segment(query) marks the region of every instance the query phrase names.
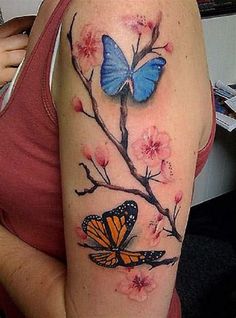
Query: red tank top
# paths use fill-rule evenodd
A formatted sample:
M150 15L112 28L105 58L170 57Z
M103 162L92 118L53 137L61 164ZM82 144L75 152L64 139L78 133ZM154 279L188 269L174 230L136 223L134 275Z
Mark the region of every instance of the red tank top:
M6 107L0 115L0 165L1 169L0 178L0 223L11 232L27 243L44 252L65 262L65 255L63 225L62 200L60 177L59 145L57 115L53 104L49 86L49 77L51 61L56 37L64 12L71 0L61 0L55 9L26 63L19 77L12 95ZM7 318L21 318L21 316L0 285L0 308L6 312ZM205 163L214 139L215 121L214 121L211 135L208 144L199 154L196 171L198 174ZM175 291L170 308L169 318L181 318L179 299Z

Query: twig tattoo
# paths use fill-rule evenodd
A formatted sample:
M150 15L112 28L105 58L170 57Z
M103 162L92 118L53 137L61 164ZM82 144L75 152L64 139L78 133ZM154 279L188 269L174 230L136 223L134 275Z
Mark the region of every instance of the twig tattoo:
M141 198L156 209L156 215L149 225L149 234L153 246L158 244L162 232L165 232L167 236L176 238L181 243L182 237L177 228L176 223L181 207L182 192L177 193L173 210L163 206L153 188L153 184L157 182L160 186L173 180L172 164L169 160L171 155L170 136L165 132L159 131L156 126L147 127L134 143L130 144L127 123L129 116L129 102L131 98L137 107L146 103L154 95L167 64L166 60L160 52L172 53L173 47L170 42L162 46L157 45L162 17L161 12L156 22L147 19L143 16L126 16L122 18L125 25L133 32L137 33L137 43L131 46L133 56L130 66L122 50L113 38L107 34L103 34L90 24L84 26L77 42L73 41L73 30L77 14L73 18L67 37L71 52L71 59L72 65L90 99L91 107L89 112L84 110L83 104L78 97L74 97L72 101L74 109L96 123L107 138L107 142L113 145L127 167L130 174L139 184L141 188L131 188L119 185L110 177L107 168L110 163L108 148L100 145L93 152L88 145L84 145L82 151L85 158L89 163L82 162L78 165L83 169L87 178L91 183L91 188L75 189L75 195L84 196L93 193L99 188L126 193ZM133 251L127 248L136 237L131 235L138 216L138 207L136 202L131 199L100 215L88 215L77 230L82 241L78 243L80 247L92 249L96 252L89 254L90 260L100 266L111 268L121 267L132 268L143 265L148 265L150 269L163 265L175 264L179 257L163 258L166 252L154 250L144 251ZM119 138L109 129L99 110L101 106L95 97L93 91L93 81L97 66L100 66L100 83L102 91L108 96L118 98L120 111L117 122L120 132ZM139 172L135 163L137 159L143 162L144 172ZM141 41L144 35L150 39L141 47ZM164 227L164 219L168 220L168 225ZM92 172L90 166L95 169L96 175ZM147 274L147 280L152 281L149 274ZM136 280L140 274L136 273Z

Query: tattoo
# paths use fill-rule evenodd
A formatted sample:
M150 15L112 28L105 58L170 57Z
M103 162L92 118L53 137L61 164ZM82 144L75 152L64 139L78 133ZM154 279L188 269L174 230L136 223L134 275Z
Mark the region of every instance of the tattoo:
M155 275L151 272L143 268L142 270L136 269L130 270L125 273L124 277L118 285L116 291L125 295L130 299L133 300L140 302L145 301L148 297L149 293L156 289L157 286L156 279Z
M123 111L126 106L128 93L131 93L134 100L139 103L147 100L151 97L155 90L163 69L166 63L165 59L161 57L151 59L139 68L140 69L135 70L136 63L137 50L139 46L139 39L137 45L137 49L133 53L133 61L131 67L129 65L122 51L115 41L110 37L106 35L103 35L102 40L104 48L104 58L101 70L101 86L106 95L113 96L121 95L121 108ZM121 124L121 129L125 126ZM123 114L122 118L124 118Z
M161 185L174 181L171 161L171 139L167 132L158 130L156 126L147 127L133 143L129 144L129 131L127 127L128 109L132 104L145 106L145 102L151 98L156 90L167 65L167 61L160 52L171 54L174 46L169 42L164 45L156 45L159 36L162 14L160 13L156 22L147 19L143 16L128 16L122 17L122 22L129 30L137 35L137 43L131 46L133 56L130 66L121 48L115 40L107 34L103 34L93 26L89 24L82 29L78 41L74 43L72 35L77 12L74 16L67 36L71 51L71 59L73 67L84 87L90 100L91 108L87 110L80 98L75 95L71 102L74 111L82 114L97 124L107 139L106 144L100 144L94 149L88 144L83 145L81 151L88 163L82 162L78 165L84 169L87 178L91 183L91 187L81 190L74 190L79 197L93 193L99 188L128 193L141 198L156 209L155 215L150 219L143 235L151 247L158 245L163 234L169 237L175 237L180 243L183 239L176 226L176 221L181 208L182 192L177 193L174 200L173 209L164 207L153 190L153 183ZM133 275L133 289L127 286L127 282L123 281L117 291L126 294L132 299L138 294L134 292L137 288L143 295L139 294L138 301L146 299L148 292L155 288L154 278L150 273L143 270L137 270L136 266L147 265L151 269L161 265L174 265L179 257L164 258L165 250L132 251L127 249L135 239L137 235L130 236L138 216L138 207L136 202L131 200L101 215L90 215L85 218L81 226L77 228L77 233L80 239L79 246L91 249L96 252L89 255L90 260L100 266L109 268L124 267L127 275ZM119 99L120 115L117 121L120 131L120 137L115 136L109 128L100 113L100 106L93 92L93 83L95 68L100 65L100 83L102 91L107 95ZM109 168L111 164L109 148L109 144L113 145L126 165L131 176L142 187L138 188L128 188L124 185L117 185L109 174ZM136 161L142 162L143 171L139 171L136 167ZM143 42L148 36L149 40L144 45ZM133 103L128 103L131 98Z
M89 248L101 252L97 253L89 254L89 258L95 263L100 266L111 268L114 268L118 266L129 267L133 267L145 264L149 265L153 268L165 264L175 264L178 258L176 257L169 259L160 260L164 255L166 251L130 251L126 249L129 244L136 236L129 237L132 231L138 216L138 207L135 201L126 201L121 205L110 211L103 213L102 216L96 215L90 215L85 218L82 224L82 229L84 232L95 244L91 245L85 242L83 243L79 243L79 245L85 248Z

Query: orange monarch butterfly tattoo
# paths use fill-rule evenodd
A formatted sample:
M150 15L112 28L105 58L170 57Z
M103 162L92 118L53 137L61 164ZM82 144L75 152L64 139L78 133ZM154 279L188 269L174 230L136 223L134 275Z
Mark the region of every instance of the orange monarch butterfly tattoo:
M90 248L96 251L100 251L101 252L89 254L89 259L98 265L109 268L116 268L117 266L130 267L138 266L144 264L150 265L151 269L158 266L171 264L174 265L178 259L178 256L170 259L159 260L164 256L165 251L130 251L126 249L132 239L136 237L136 236L129 237L137 219L138 207L135 201L125 201L124 203L111 211L105 212L101 216L97 215L90 215L85 218L82 224L82 228L84 232L93 243L93 245L85 243L79 243L77 244L85 248Z

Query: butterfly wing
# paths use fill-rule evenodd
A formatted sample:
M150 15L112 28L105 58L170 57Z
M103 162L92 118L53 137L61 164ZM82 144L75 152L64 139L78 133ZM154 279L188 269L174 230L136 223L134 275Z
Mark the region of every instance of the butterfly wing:
M102 40L104 49L103 56L104 59L101 68L101 86L103 90L107 95L112 96L117 95L130 75L130 68L126 59L121 49L112 38L106 35L102 35Z
M163 68L166 63L165 59L161 57L157 58L154 58L147 62L132 74L133 92L133 97L135 101L139 102L143 102L147 100L153 93L155 89L162 72Z
M138 266L144 264L151 265L159 260L165 253L165 251L140 251L134 252L126 250L124 250L119 253L119 260L117 266L131 267Z
M132 230L137 219L138 209L136 202L132 201L125 201L123 204L112 210L104 213L102 217L109 240L113 248L117 248L122 249L122 245L123 246Z
M118 266L118 260L116 252L108 251L104 251L104 252L89 254L89 258L95 263L100 266L110 268L114 268Z
M103 221L101 217L97 215L90 215L85 218L82 224L82 227L83 231L101 247L105 249L111 249L111 245L105 226Z

